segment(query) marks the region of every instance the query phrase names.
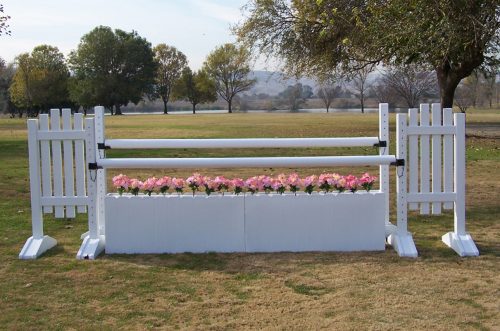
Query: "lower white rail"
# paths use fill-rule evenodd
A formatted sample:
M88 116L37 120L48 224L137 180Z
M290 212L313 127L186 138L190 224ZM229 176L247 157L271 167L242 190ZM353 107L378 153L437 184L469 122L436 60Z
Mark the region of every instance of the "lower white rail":
M246 168L259 167L298 167L331 166L374 166L394 164L397 158L393 155L375 155L373 156L332 156L310 157L251 157L229 158L129 158L103 159L97 162L97 167L108 168L213 168L236 167Z

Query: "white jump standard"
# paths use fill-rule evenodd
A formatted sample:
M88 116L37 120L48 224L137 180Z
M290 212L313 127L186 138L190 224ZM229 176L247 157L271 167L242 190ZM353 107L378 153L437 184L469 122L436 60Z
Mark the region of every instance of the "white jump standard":
M417 251L407 227L408 208L428 214L432 205L432 214L441 214L441 208L455 210L454 231L443 235L443 241L461 256L475 256L479 253L472 239L465 229L465 114L452 114L451 109L441 109L439 104L432 104L432 125L429 125L429 106L422 105L420 111L412 108L408 114L397 114L397 154L389 155L389 131L388 104L379 104L379 137L321 138L195 139L104 139L104 107L95 107L95 116L84 118L80 113L72 117L70 109L62 109L62 127L59 109L51 110L49 127L49 116L44 114L37 119L28 119L28 135L33 236L29 238L19 255L20 259L33 259L57 244L56 240L43 233L43 213L54 213L56 218L72 218L77 213L88 213L89 231L82 236L83 242L77 254L77 259L95 259L104 249L108 253L143 253L208 252L345 251L384 250L386 238L400 256L417 257ZM202 196L181 195L153 196L121 196L106 193L106 170L113 168L194 168L249 167L308 167L336 166L380 166L380 190L368 192L321 194L246 195ZM105 149L208 148L256 148L355 147L379 147L379 155L227 158L106 158ZM394 226L389 219L389 169L391 165L397 167L397 217Z

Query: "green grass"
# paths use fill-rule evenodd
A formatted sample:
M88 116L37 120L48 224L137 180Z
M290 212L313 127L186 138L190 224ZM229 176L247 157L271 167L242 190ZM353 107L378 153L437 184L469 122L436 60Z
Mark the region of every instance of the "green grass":
M500 133L494 130L500 123L500 111L474 110L467 115L469 129L467 143L467 225L482 255L477 258L460 258L441 242L441 235L453 229L453 216L451 212L432 217L410 213L409 226L420 254L417 260L400 259L389 246L385 252L340 254L333 253L227 254L104 255L94 261L76 261L75 256L81 242L79 236L87 230L86 215L80 215L74 220L59 220L45 214L45 232L58 240L57 246L36 261L19 261L17 256L24 242L31 234L26 132L25 119L0 119L0 329L137 329L154 328L179 329L255 329L279 327L285 329L450 329L495 330L500 324L499 314L500 210ZM330 114L234 114L226 115L125 116L107 119L107 136L115 138L136 137L204 137L208 138L243 137L373 136L377 134L377 115ZM109 156L214 156L323 155L376 154L376 149L321 149L184 150L128 151L110 151ZM298 170L301 174L316 173L328 169L199 169L207 174L246 175ZM157 170L125 171L131 175L144 176L166 174L167 170ZM377 168L341 168L334 171L359 173ZM391 151L394 151L394 119L391 115ZM190 171L172 170L172 175L187 175Z

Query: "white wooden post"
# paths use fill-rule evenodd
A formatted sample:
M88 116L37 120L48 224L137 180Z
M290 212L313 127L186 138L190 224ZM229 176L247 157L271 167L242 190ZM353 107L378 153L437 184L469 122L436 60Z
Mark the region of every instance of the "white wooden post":
M63 148L64 170L64 196L71 197L75 195L74 186L74 165L73 140L63 140ZM70 131L74 128L72 126L71 113L71 109L62 109L62 125L63 131ZM66 206L66 218L75 218L76 215L75 210L75 206Z
M97 146L95 136L95 118L85 118L86 143L87 169L87 183L88 205L87 211L88 215L89 232L84 235L83 242L77 254L77 259L95 259L104 249L105 238L99 233L98 204L98 192L97 188L98 184L97 169L90 169L90 164L96 164L96 152Z
M106 169L97 169L97 220L99 228L99 233L103 236L105 233L105 221L104 223L105 215L105 197L107 192ZM95 136L96 144L105 144L104 125L105 125L104 118L104 114L105 110L103 106L98 106L94 108L95 120ZM96 149L96 163L105 158L105 149Z
M32 235L26 242L19 255L19 259L35 259L44 252L57 244L56 240L48 236L43 234L43 225L42 208L40 200L41 196L40 160L40 149L37 137L38 125L38 120L34 119L30 119L28 122L28 138L29 160L30 183L31 199L32 234Z
M397 231L389 236L387 240L394 248L401 257L417 257L418 255L411 233L408 232L407 227L407 213L408 203L406 198L407 192L407 172L406 167L408 161L406 157L407 141L406 129L407 125L407 114L397 114L396 123L396 138L397 144L396 149L396 156L398 160L402 160L405 164L398 165L396 170L397 176Z
M453 140L454 134L448 134L443 136L443 193L453 193L454 191L453 185L454 181L454 155ZM453 126L453 116L451 108L443 109L443 125L449 127ZM446 202L442 204L444 209L453 209L454 205L453 202Z
M423 134L420 137L420 193L430 193L430 160L429 135ZM429 104L420 104L420 126L424 129L429 126ZM429 214L429 203L420 203L420 214Z
M408 162L409 191L411 193L418 193L418 176L419 172L418 163L419 159L418 154L418 136L414 135L410 135L408 138L409 149ZM418 127L418 109L413 108L409 110L409 127ZM409 210L417 210L419 207L418 203L409 203Z
M465 114L454 114L454 124L456 127L456 132L454 142L454 162L455 166L454 171L454 188L456 196L454 204L454 232L450 232L442 236L442 241L457 252L461 256L478 256L479 252L471 236L466 232L465 225L465 138Z
M53 196L58 197L63 197L63 172L62 161L61 140L51 140L52 148L53 175L53 183L54 187L53 192ZM56 132L61 131L60 122L60 109L50 109L50 123L51 131ZM55 218L65 218L64 206L55 206Z
M390 221L389 211L390 209L390 200L389 169L389 165L380 165L379 167L380 177L380 189L384 194L385 223L386 231L386 237L390 235L392 232L396 231L396 227ZM389 108L387 103L380 103L379 106L379 142L385 142L387 147L379 147L379 155L389 155L389 146L390 142L389 133Z
M440 194L442 191L442 138L441 134L433 134L432 139L432 192ZM432 103L432 127L441 127L442 114L441 105L440 103ZM441 214L441 202L432 202L432 214L437 215Z

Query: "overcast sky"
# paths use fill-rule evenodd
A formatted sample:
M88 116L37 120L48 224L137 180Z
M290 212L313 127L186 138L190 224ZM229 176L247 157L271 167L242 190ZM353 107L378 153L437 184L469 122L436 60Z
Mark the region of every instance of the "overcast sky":
M218 45L228 42L234 42L235 38L230 31L230 26L242 20L241 8L248 0L79 0L3 0L5 14L12 16L9 22L12 36L0 36L0 56L10 63L18 53L31 51L36 45L45 44L56 46L66 55L77 46L82 35L99 25L103 25L128 31L135 30L153 44L164 43L175 46L186 55L192 68L199 69L208 53Z

